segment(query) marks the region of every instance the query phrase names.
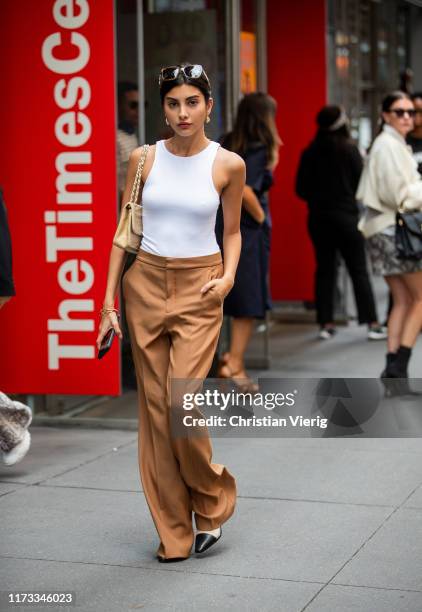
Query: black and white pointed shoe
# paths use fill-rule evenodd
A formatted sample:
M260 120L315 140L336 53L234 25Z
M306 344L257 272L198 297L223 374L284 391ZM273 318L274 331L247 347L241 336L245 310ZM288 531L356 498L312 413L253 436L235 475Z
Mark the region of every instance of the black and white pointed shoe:
M219 535L215 536L209 533L201 532L196 535L195 542L195 553L203 553L216 543L221 537L222 533L222 530L220 526L219 531Z

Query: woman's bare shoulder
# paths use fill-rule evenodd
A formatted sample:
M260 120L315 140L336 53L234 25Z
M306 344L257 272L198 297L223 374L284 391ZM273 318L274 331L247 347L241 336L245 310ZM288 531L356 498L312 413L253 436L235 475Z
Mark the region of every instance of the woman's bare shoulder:
M220 146L218 150L218 158L225 167L231 172L236 174L245 170L245 163L241 156L234 152L228 150L221 146Z
M145 145L141 145L133 150L130 155L131 162L132 161L138 162L142 154ZM153 145L148 145L148 150L146 160L147 160L154 156L155 154L156 144L151 144Z

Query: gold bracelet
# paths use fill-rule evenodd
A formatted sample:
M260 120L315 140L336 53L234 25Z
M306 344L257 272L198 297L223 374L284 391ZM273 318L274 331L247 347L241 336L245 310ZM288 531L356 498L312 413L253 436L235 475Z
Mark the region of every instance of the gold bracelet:
M100 312L101 317L112 312L116 312L117 314L118 317L119 315L119 310L113 307L109 308L103 307L102 308Z

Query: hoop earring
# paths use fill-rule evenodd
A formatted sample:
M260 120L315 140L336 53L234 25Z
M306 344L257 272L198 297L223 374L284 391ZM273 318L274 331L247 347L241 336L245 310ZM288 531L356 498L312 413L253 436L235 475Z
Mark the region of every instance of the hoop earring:
M168 127L169 123L167 117L165 117L165 122Z

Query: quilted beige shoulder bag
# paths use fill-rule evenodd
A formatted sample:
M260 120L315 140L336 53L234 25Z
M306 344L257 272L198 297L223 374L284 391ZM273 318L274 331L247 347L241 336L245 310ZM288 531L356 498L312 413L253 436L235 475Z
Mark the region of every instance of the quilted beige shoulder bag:
M139 249L142 236L142 203L138 201L142 172L149 147L149 145L143 145L141 155L139 160L136 174L132 188L130 199L122 208L118 226L113 240L113 244L131 253L137 253Z

